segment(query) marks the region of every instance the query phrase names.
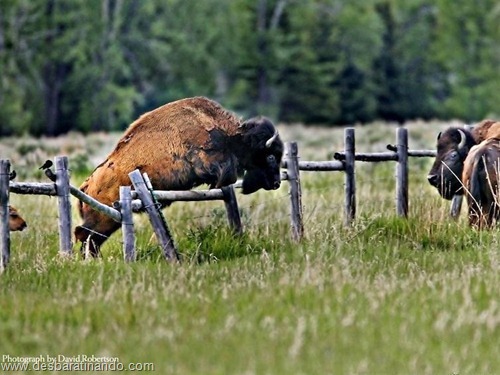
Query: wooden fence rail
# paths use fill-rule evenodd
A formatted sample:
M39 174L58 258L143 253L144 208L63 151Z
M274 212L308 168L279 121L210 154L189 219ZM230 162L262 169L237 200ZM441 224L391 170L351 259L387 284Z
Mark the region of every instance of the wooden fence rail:
M355 153L355 160L365 162L374 162L397 161L396 174L396 211L398 215L407 217L408 211L408 157L436 157L436 150L408 150L408 137L406 128L397 128L396 133L397 141L396 145L387 144L387 149L393 152ZM455 195L452 200L450 211L450 216L455 219L459 216L461 208L463 195ZM334 153L334 159L342 161L346 159L346 152L342 151Z
M0 266L3 270L7 264L10 256L10 237L8 227L8 209L9 193L58 196L59 228L59 251L65 254L71 254L73 245L71 241L71 206L69 198L70 194L102 213L122 224L124 260L129 262L135 260L135 242L132 212L147 211L156 234L163 249L165 258L170 261L176 261L180 259L166 221L158 207L174 201L224 200L229 224L237 234L242 232L242 226L234 188L241 187L241 180L233 185L221 189L182 191L155 191L148 183L149 179L135 170L129 174L135 190L125 186L120 188L120 200L109 207L87 195L69 183L68 162L67 157L55 157L56 174L46 169L46 175L54 181L50 183L22 183L9 181L10 171L10 161L0 159L0 250L2 255ZM355 161L370 162L396 161L396 214L406 217L408 213L408 157L432 157L436 155L435 150L409 150L407 128L396 128L396 144L387 146L389 152L365 153L356 153L355 148L355 133L353 128L346 128L344 132L344 150L334 154L334 160L324 161L299 161L299 150L296 142L286 142L281 179L289 183L289 189L291 213L291 237L298 242L303 238L304 233L300 171L344 171L344 225L350 225L356 217L356 186ZM460 207L455 202L452 206L452 216L458 215Z

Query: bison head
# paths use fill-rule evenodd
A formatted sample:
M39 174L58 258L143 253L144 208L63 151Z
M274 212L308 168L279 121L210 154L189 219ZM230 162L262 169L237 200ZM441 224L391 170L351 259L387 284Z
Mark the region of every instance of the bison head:
M461 177L463 169L464 161L471 147L475 145L474 139L470 132L464 129L451 127L444 132L439 134L437 138L437 153L435 161L427 177L430 184L438 189L439 194L444 198L450 200L456 194L463 194Z
M281 160L283 155L283 144L273 123L268 119L264 117L256 117L248 120L241 124L241 134L244 147L234 151L238 156L240 166L244 171L242 189L243 194L249 194L254 192L261 188L268 190L276 189L280 187L281 178L280 169Z

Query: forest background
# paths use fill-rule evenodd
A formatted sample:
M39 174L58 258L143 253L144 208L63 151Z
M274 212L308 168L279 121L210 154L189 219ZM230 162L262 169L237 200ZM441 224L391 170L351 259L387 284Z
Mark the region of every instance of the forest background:
M1 0L0 5L0 136L29 134L53 136L73 131L88 132L122 130L140 114L170 101L185 97L200 95L211 97L244 117L263 113L279 122L313 124L329 126L371 122L377 120L400 122L412 119L459 119L470 122L500 115L500 3L496 0L199 0Z

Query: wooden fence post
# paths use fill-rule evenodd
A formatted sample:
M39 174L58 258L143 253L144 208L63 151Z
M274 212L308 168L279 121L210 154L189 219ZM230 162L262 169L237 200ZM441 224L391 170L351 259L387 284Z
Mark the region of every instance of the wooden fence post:
M143 177L138 169L128 174L130 178L139 198L142 202L143 206L147 212L156 235L162 247L165 256L168 261L173 262L179 261L180 259L176 249L167 224L163 217L160 216L159 209L156 205Z
M131 262L135 260L135 245L134 226L132 212L132 207L131 186L120 186L120 208L122 223L122 236L123 240L124 260L127 262Z
M356 192L355 169L355 133L354 128L346 128L344 132L345 161L343 161L345 168L345 216L344 223L346 226L350 226L355 217L356 209Z
M59 252L66 255L72 255L72 246L71 229L72 225L71 220L70 185L68 166L68 158L65 156L55 158L56 180L56 188L58 200L59 224Z
M397 130L397 145L396 143L398 158L396 168L396 205L397 215L407 217L408 213L408 132L406 128L400 127Z
M242 227L237 200L235 193L234 188L231 184L230 186L226 186L221 188L223 194L225 206L227 212L228 220L230 226L233 231L238 234L242 234Z
M10 160L0 160L0 249L1 253L0 262L0 273L6 268L10 258L10 242L9 219L9 184L10 164Z
M298 156L298 147L296 142L286 142L286 148L285 157L287 169L287 179L289 182L289 191L291 203L291 217L292 237L294 241L301 241L304 232L303 221L302 198L299 167Z

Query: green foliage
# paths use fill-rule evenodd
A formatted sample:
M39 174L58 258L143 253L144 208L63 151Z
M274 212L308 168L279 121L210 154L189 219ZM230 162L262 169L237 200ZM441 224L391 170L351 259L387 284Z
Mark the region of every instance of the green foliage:
M83 132L121 130L142 113L170 101L189 96L204 95L215 99L244 116L264 114L278 121L333 125L371 122L377 119L401 121L417 118L429 119L458 117L470 121L498 115L497 105L500 91L498 7L495 0L484 0L477 4L465 1L381 0L376 2L337 0L288 1L284 0L172 0L161 2L126 0L122 1L52 0L32 1L2 1L0 11L0 136L29 134L53 136L75 130Z
M466 1L455 1L441 0L439 4L439 16L437 20L437 28L441 36L437 41L436 52L441 62L450 73L449 78L450 94L445 103L451 115L464 118L470 121L486 115L498 115L498 111L491 106L494 102L498 102L496 95L500 86L500 79L497 72L500 65L499 45L500 31L498 24L498 3L493 0L482 1L477 4L472 4Z

